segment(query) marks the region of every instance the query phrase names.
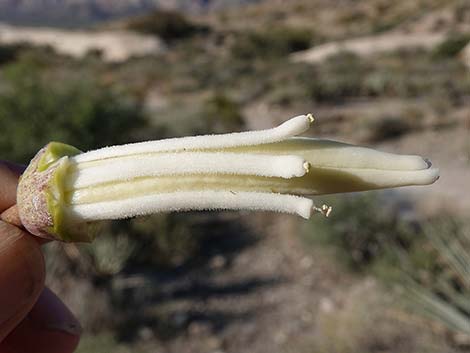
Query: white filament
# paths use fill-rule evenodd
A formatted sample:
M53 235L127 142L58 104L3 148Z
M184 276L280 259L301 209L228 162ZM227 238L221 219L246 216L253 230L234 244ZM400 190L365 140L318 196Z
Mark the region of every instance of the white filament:
M214 135L194 136L143 142L138 143L107 147L77 155L71 159L78 163L93 161L122 156L157 152L188 151L241 146L259 145L277 142L300 134L306 131L310 127L312 117L302 115L293 118L272 129L234 133Z
M185 152L181 153L169 153L128 157L106 160L88 167L82 164L77 164L77 169L68 180L67 189L77 189L108 182L128 180L139 177L173 175L202 174L218 174L251 175L270 177L280 177L284 178L301 177L307 172L308 166L303 158L293 155L276 156L249 154L225 153Z
M308 219L314 209L313 201L299 196L270 193L221 191L189 191L187 192L179 192L156 194L121 200L109 201L78 205L74 205L70 210L70 219L82 222L94 221L106 219L120 219L162 212L196 210L259 210L281 212L299 215L304 218Z

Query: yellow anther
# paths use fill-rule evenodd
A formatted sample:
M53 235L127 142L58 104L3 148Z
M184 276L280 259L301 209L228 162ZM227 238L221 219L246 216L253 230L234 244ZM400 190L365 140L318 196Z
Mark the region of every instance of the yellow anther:
M313 123L315 120L314 116L312 116L314 115L310 113L306 115L310 123Z
M326 216L324 217L329 217L329 215L330 215L332 211L332 207L330 206L328 206L324 204L323 206L322 204L321 210L322 208L322 213Z
M332 207L324 204L320 208L318 207L313 207L313 210L316 212L320 213L324 216L328 218L332 211Z
M306 162L303 163L303 168L305 169L306 173L309 173L310 171L311 165L310 163L306 161Z

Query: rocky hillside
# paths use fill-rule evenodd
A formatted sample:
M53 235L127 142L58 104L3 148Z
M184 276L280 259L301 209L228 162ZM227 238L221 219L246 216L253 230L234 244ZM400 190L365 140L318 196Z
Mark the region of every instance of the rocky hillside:
M255 1L257 0L238 0L234 1L224 0L120 0L116 1L110 0L2 0L0 3L0 21L8 22L13 24L71 26L77 26L90 24L112 19L130 16L143 13L157 8L174 9L184 10L190 12L198 12L228 6L235 6Z

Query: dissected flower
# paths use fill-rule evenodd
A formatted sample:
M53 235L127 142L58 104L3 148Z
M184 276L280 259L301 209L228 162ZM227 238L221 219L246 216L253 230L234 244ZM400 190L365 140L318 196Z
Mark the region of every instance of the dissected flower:
M96 221L126 218L160 212L193 210L240 209L273 211L297 214L308 219L314 211L328 216L332 209L327 206L316 207L312 200L303 196L368 190L401 186L430 184L437 180L440 172L419 156L397 155L328 140L295 137L307 130L313 121L313 115L296 116L276 128L258 131L177 138L107 147L84 153L68 145L52 142L38 152L21 178L18 190L18 208L23 225L35 235L67 241L85 241L90 239L88 226Z

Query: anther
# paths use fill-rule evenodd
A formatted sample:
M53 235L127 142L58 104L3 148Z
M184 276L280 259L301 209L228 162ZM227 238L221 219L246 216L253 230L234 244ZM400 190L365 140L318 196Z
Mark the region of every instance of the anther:
M310 171L311 165L310 163L306 161L306 162L303 163L303 168L304 168L306 173L309 173Z
M314 205L313 210L316 212L320 213L324 216L328 218L332 211L332 207L324 204L320 207L315 207Z
M313 123L315 120L314 116L312 116L314 115L310 113L306 115L310 123Z
M326 216L324 217L329 217L329 215L330 215L332 211L332 207L330 206L328 206L324 204L323 206L322 204L321 210L322 208L322 213Z

